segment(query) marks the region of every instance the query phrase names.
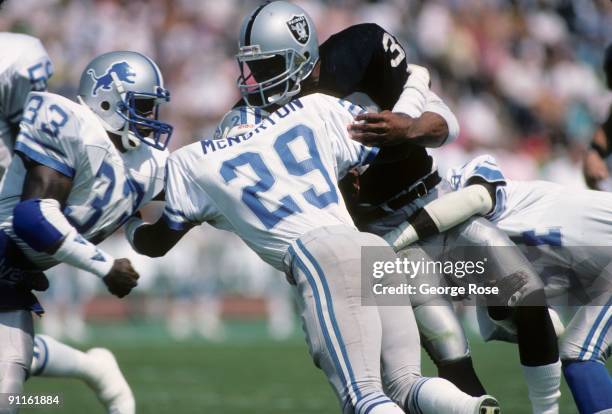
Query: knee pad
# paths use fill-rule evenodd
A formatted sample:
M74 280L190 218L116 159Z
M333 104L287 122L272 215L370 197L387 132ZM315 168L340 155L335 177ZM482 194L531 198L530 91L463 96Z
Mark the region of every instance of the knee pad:
M451 304L447 302L433 305L430 304L418 307L414 309L415 316L419 329L422 345L437 366L442 365L458 360L462 359L470 355L469 346L465 334L458 318Z

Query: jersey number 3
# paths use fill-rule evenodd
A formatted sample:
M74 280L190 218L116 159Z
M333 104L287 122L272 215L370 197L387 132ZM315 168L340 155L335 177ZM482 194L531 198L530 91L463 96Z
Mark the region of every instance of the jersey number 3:
M403 49L394 37L385 32L383 35L382 41L385 52L389 52L393 56L390 62L391 66L395 68L403 61L405 57L405 53Z
M334 184L320 159L312 130L304 125L298 125L275 138L274 148L288 173L294 176L302 176L316 169L320 172L328 186L329 190L319 194L312 187L301 194L307 202L317 208L323 209L330 204L338 202L338 196ZM286 217L302 211L290 194L277 201L268 196L268 201L272 204L280 204L276 209L271 211L260 201L266 198L263 194L272 188L276 180L259 153L251 152L246 152L226 161L221 166L220 173L226 184L237 178L236 168L249 164L260 180L251 185L243 188L241 199L257 217L267 229L271 229ZM309 158L298 161L288 145L297 139L302 139L308 147Z

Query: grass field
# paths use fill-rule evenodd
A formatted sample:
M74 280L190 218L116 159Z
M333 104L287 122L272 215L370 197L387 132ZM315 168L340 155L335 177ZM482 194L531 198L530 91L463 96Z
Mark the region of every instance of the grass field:
M138 413L147 414L217 413L222 414L337 414L337 402L322 373L312 365L301 337L298 333L289 341L275 342L266 338L262 324L231 324L227 341L218 345L195 340L183 343L175 343L161 333L161 327L154 325L142 326L98 327L94 330L93 343L110 348L115 354L136 396ZM498 343L486 344L473 340L472 344L476 367L490 393L497 396L506 414L529 414L529 405L516 350L513 345ZM69 413L78 414L96 414L104 411L88 388L79 381L43 378L33 378L27 382L26 393L60 393L63 397L63 408L33 408L21 410L23 414ZM576 413L569 391L563 383L561 409L562 414ZM423 372L430 375L434 373L431 362L424 356Z

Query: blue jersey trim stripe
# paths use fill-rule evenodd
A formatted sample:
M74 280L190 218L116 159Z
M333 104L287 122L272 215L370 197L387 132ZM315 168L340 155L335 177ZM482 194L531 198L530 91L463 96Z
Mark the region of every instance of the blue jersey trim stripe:
M367 153L365 159L363 162L363 165L367 165L371 163L376 157L378 154L380 149L377 147L371 147Z
M48 167L53 169L70 178L73 178L75 174L75 169L65 164L46 155L40 153L32 149L26 145L18 141L15 145L14 151L21 153L27 157L40 164Z
M193 227L193 224L188 222L180 222L175 220L171 218L167 215L163 213L162 217L166 224L168 228L169 228L176 231L180 231Z
M22 136L31 141L50 151L55 153L59 156L67 159L67 155L60 149L52 146L46 143L35 138L24 131L20 131L18 138Z
M313 276L291 245L288 250L295 261L296 265L305 275L312 291L315 302L315 305L319 322L324 338L326 346L331 357L339 377L346 388L347 384L347 380L341 367L338 355L332 343L329 330L328 329L323 314L321 299Z
M505 178L499 169L494 169L486 167L482 165L477 167L471 175L474 176L474 175L479 176L489 182L505 182Z
M165 206L164 209L164 211L170 214L178 216L184 218L188 220L188 218L185 213L175 209L173 209L167 206Z
M338 341L343 358L348 371L349 377L357 399L361 399L361 392L356 386L353 371L346 350L343 339L338 326L333 306L332 297L323 272L319 264L305 247L299 239L297 241L297 245L303 252L315 268L321 282L328 304L329 314L333 329Z
M595 321L584 342L580 353L578 359L583 360L587 351L588 353L589 346L598 327L602 321L612 300L611 298L606 305L602 309L598 315Z

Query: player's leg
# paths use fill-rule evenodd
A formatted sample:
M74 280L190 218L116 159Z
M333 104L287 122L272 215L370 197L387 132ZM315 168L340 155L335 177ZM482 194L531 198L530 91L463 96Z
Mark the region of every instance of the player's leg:
M48 377L74 378L86 382L95 392L98 398L105 406L108 412L114 414L133 414L135 410L135 401L131 390L122 374L112 353L105 348L93 348L86 352L73 348L45 335L36 335L34 339L34 350L30 372L33 376Z
M503 306L490 307L490 316L497 320L512 318L517 330L517 339L520 358L529 391L529 396L534 413L553 413L558 411L558 405L561 371L556 334L546 303L545 293L541 281L525 257L509 238L491 223L478 217L450 231L458 235L455 245L471 245L487 249L485 254L488 259L487 266L487 273L495 277L495 284L500 288L501 296L507 298Z
M382 361L384 385L388 395L401 405L408 412L451 414L493 413L499 412L499 407L495 399L489 396L477 398L463 392L448 380L441 378L427 378L421 377L420 366L421 360L419 334L413 310L408 300L401 307L395 298L394 301L398 305L390 306L380 303L378 308L382 327ZM415 260L422 260L427 254L419 248L410 248L401 252L400 257ZM430 305L431 299L422 294L414 297L416 308L437 308ZM432 284L435 276L428 274L428 281Z
M345 226L334 226L313 231L299 239L288 251L288 261L292 262L289 275L296 284L299 307L311 355L316 365L324 371L340 400L343 414L400 414L404 412L384 394L380 378L381 326L378 310L376 306L362 306L360 269L361 265L361 246L382 245L383 240L371 235L365 235Z
M480 396L485 395L486 391L474 369L468 342L463 329L450 302L445 299L437 299L435 303L430 302L414 308L415 317L418 325L422 343L428 354L436 365L440 377L449 380L464 392L473 396Z
M403 407L406 412L429 414L496 414L500 412L499 405L495 399L487 395L476 397L466 394L446 379L434 377L422 377L420 371L420 348L416 322L410 307L400 306L381 306L379 310L382 326L382 359L383 379L387 395Z
M4 395L8 393L21 393L23 390L23 385L27 377L32 356L33 328L32 317L30 311L24 310L0 311L0 395ZM10 408L7 406L3 405L6 401L0 402L0 414L12 414L18 412L16 407Z
M607 410L612 410L612 379L605 365L606 361L610 354L610 348L612 344L612 298L605 306L583 306L576 313L567 327L560 344L560 350L564 375L580 413L585 414L612 412Z

